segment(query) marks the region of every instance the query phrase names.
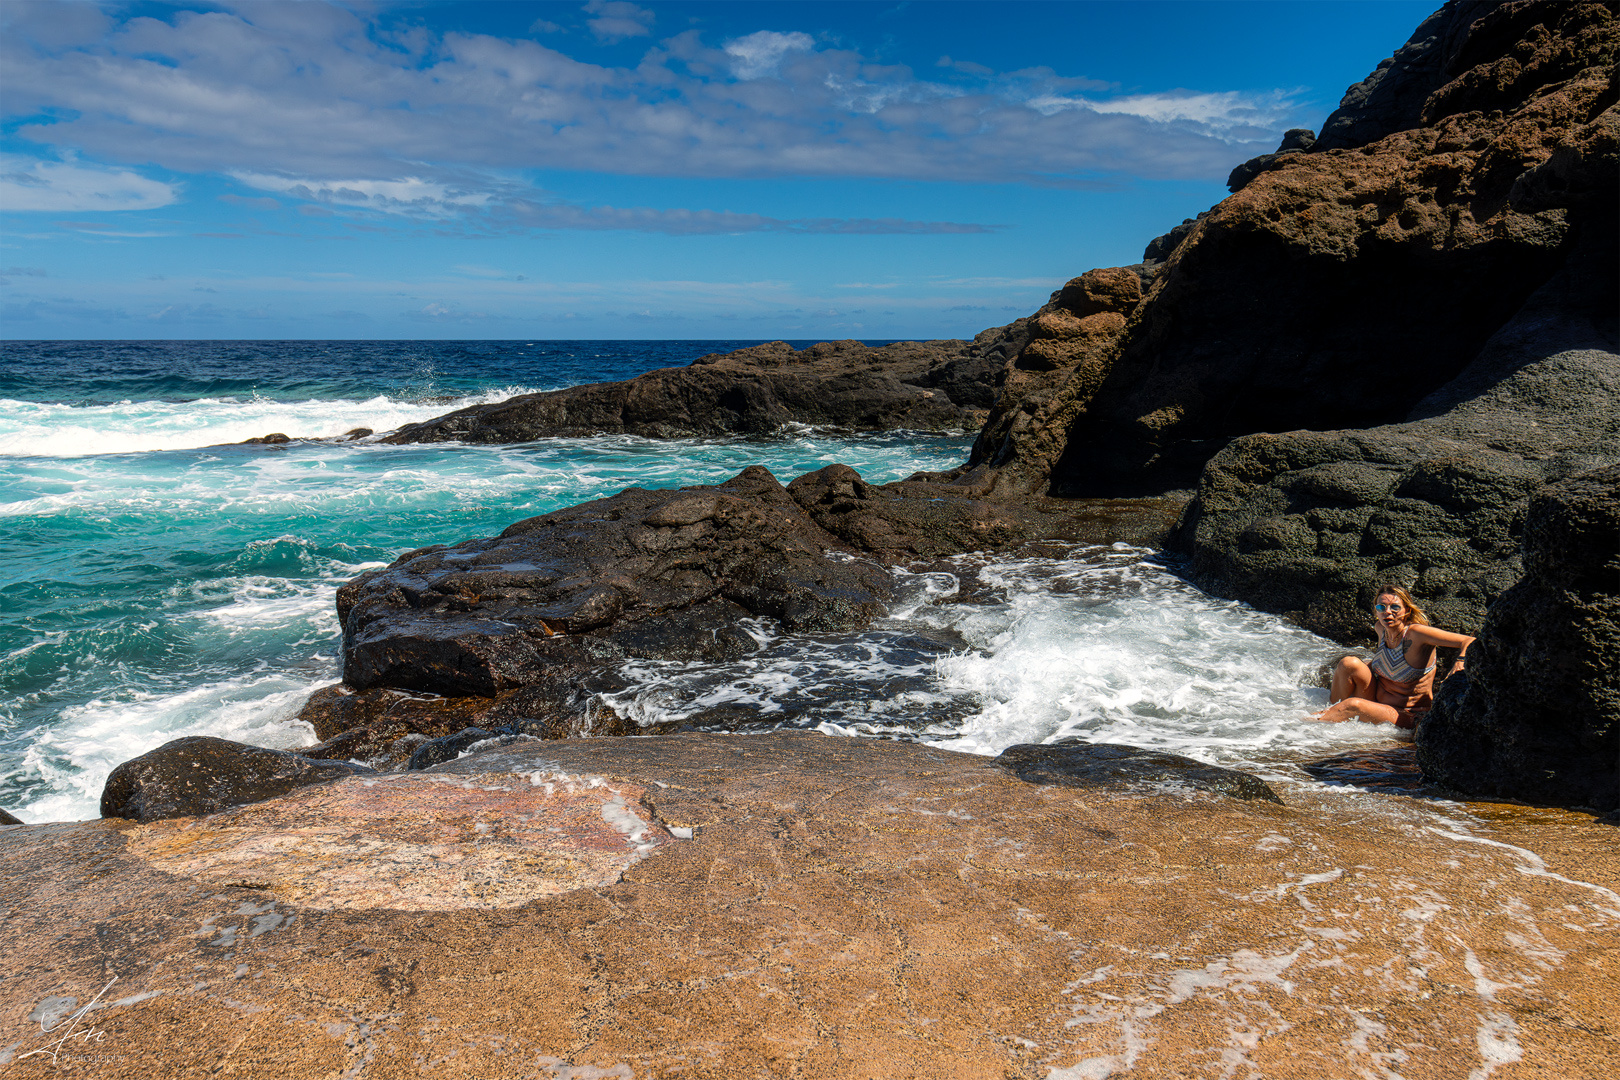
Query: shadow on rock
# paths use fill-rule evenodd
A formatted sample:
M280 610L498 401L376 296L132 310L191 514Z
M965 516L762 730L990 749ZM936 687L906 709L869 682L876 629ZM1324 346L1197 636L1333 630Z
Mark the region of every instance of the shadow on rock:
M1095 744L1075 738L1067 738L1051 744L1021 744L1006 748L993 762L1028 783L1066 787L1126 788L1171 783L1240 799L1283 802L1267 783L1247 773L1205 764L1184 756L1115 744Z

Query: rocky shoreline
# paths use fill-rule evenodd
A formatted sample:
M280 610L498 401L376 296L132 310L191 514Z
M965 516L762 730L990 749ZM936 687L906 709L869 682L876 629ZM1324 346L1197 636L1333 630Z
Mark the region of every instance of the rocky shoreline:
M0 1065L35 1052L37 1031L93 1003L97 1076L456 1074L589 1078L688 1075L920 1076L1183 1076L1220 1061L1268 1075L1310 1075L1345 1063L1412 1076L1455 1076L1460 1062L1601 1077L1616 1058L1620 870L1612 841L1620 788L1620 351L1615 318L1620 27L1616 4L1452 0L1346 99L1317 138L1301 131L1232 174L1233 196L1148 245L1142 264L1086 271L1037 312L967 341L757 347L638 377L466 409L388 434L384 442L510 442L613 431L656 437L767 434L785 426L981 431L961 468L876 486L842 465L780 480L758 465L717 486L624 493L406 553L339 590L345 681L316 693L302 711L323 741L294 754L208 739L179 740L120 766L107 781L100 822L0 826L0 904L15 957ZM736 660L759 648L744 619L806 634L860 630L895 597L900 570L965 551L1013 551L1051 541L1142 544L1181 554L1194 583L1350 643L1379 579L1412 585L1444 626L1479 636L1468 675L1449 679L1416 736L1416 763L1449 793L1589 812L1393 799L1258 778L1118 745L1013 746L993 760L895 741L652 728L586 707L620 660ZM1406 765L1344 759L1318 764L1330 782Z
M0 910L6 911L11 1009L0 1023L0 1063L15 1071L48 1068L97 1078L492 1075L537 1080L690 1076L918 1077L1199 1076L1234 1067L1279 1077L1386 1068L1437 1080L1474 1067L1512 1075L1602 1078L1616 1056L1615 935L1620 926L1620 875L1610 826L1564 811L1461 809L1298 785L1249 801L1145 778L1124 786L1067 783L1063 759L1018 766L902 743L783 733L523 742L422 772L350 777L215 815L140 822L117 819L0 829Z
M1389 578L1412 587L1442 626L1472 634L1499 632L1487 613L1527 572L1521 549L1531 502L1569 483L1589 487L1594 553L1565 548L1557 558L1598 560L1620 512L1612 467L1620 461L1620 321L1615 318L1620 25L1610 4L1449 3L1346 99L1317 137L1293 130L1278 150L1233 172L1233 196L1148 245L1141 265L1090 270L1064 285L1038 313L964 342L758 346L629 380L516 398L409 426L386 441L517 441L606 431L661 436L772 432L791 422L871 429L950 427L988 410L969 462L956 470L878 486L839 466L782 483L757 468L715 488L626 493L509 527L500 537L414 552L343 589L345 685L317 697L305 715L327 740L314 755L501 727L554 737L585 732L583 703L601 665L627 656L669 659L744 655L751 644L731 628L740 617L769 617L788 630L859 627L883 606L892 565L1052 538L1157 545L1186 558L1192 581L1350 645L1362 640L1373 585ZM1601 687L1571 703L1562 691L1516 697L1522 709L1477 711L1473 735L1450 723L1429 728L1424 755L1453 790L1620 809L1620 696L1607 673L1620 669L1615 576L1600 568L1564 573L1581 591L1524 615L1552 621L1524 633L1561 641L1560 665ZM374 715L386 699L393 726L352 736L335 714ZM1488 746L1543 745L1543 755L1500 768ZM1569 753L1533 731L1578 731ZM1572 609L1585 614L1573 635L1557 625ZM394 700L400 694L436 694L443 704Z

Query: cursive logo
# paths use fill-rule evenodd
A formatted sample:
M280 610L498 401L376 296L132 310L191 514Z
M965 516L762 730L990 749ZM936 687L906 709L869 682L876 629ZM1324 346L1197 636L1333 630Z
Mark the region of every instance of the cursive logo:
M85 1044L102 1041L106 1033L91 1026L82 1031L78 1030L79 1023L119 978L115 976L91 1001L68 1017L72 1022L65 1033L55 1042L20 1056L17 1060L39 1055L48 1055L53 1063L57 1062L64 1045L70 1038L80 1040ZM43 1033L50 1034L60 1029L63 1022L62 1018L57 1018L48 1025L43 1019L41 1025Z

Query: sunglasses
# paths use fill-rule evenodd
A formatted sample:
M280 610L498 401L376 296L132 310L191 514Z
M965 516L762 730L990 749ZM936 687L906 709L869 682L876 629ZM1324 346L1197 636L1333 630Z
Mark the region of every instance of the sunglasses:
M1389 605L1381 604L1376 604L1372 607L1375 613L1383 613L1387 611L1397 612L1403 610L1402 604L1393 604Z

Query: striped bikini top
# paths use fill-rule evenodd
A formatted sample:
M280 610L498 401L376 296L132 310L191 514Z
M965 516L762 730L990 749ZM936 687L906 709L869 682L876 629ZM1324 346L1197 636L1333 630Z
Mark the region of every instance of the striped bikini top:
M1412 666L1407 662L1405 654L1407 636L1403 633L1402 639L1394 646L1385 645L1381 634L1378 646L1368 665L1383 678L1399 683L1414 684L1424 676L1434 671L1436 665L1432 658L1429 666L1421 670Z

